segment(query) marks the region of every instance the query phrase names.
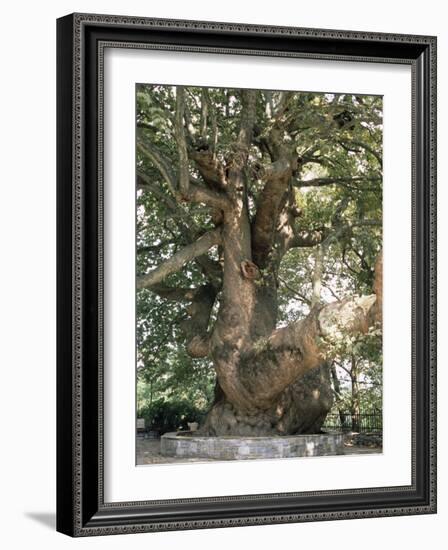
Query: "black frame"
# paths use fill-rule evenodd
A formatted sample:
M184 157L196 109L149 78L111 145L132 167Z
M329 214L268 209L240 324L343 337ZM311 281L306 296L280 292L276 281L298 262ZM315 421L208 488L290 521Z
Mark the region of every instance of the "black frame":
M179 529L191 529L246 525L432 513L436 513L436 262L436 37L246 25L225 23L166 20L90 14L72 14L57 20L57 154L58 314L57 389L57 530L72 536L83 536ZM412 485L403 487L254 495L141 502L104 503L103 495L102 392L103 376L102 353L102 198L102 54L107 46L137 48L152 47L163 49L372 62L409 64L412 68L413 186L413 251L412 266L413 414Z

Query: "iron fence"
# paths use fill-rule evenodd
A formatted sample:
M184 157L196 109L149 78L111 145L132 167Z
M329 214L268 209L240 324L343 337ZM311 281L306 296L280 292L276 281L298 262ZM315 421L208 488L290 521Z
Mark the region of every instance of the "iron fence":
M362 413L360 414L344 413L338 414L328 414L323 425L323 429L332 430L362 432L382 432L382 413Z

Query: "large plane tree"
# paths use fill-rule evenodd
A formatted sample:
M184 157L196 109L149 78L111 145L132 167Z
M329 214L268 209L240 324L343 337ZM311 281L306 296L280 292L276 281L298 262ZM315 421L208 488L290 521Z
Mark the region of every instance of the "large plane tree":
M141 85L137 86L136 152L137 156L137 323L139 366L156 380L165 371L178 368L178 357L188 357L192 372L179 369L183 377L213 378L215 387L211 407L199 430L210 435L258 435L318 432L333 401L329 364L334 356L364 336L374 335L379 356L382 301L381 225L382 215L382 102L381 97L315 93Z

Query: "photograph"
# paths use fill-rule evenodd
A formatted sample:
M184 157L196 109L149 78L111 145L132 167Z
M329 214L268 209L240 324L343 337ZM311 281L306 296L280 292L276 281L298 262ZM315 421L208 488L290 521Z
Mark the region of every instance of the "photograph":
M272 459L382 453L383 399L382 342L383 153L383 97L335 91L304 91L202 87L137 83L135 87L136 361L136 465L256 459Z

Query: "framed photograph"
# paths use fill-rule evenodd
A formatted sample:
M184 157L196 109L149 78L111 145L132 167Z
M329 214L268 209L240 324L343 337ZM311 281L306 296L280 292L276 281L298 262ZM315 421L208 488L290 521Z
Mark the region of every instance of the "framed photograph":
M83 14L72 14L57 21L58 352L57 530L72 536L82 536L432 513L436 512L436 37Z

